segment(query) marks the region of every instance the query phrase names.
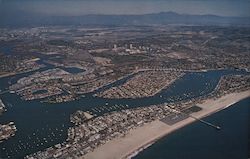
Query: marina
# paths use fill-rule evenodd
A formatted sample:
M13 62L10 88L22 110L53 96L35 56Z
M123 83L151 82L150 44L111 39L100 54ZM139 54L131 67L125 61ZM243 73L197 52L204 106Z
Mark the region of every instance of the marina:
M139 107L154 104L158 104L166 102L172 102L178 100L185 100L199 97L213 91L222 75L229 74L248 74L244 71L226 70L219 71L210 71L198 73L188 73L168 87L168 89L164 90L152 97L137 99L105 99L93 96L90 92L78 100L70 102L57 104L52 104L40 103L39 100L29 101L23 101L15 94L6 93L1 95L2 100L12 105L6 105L8 111L0 117L0 122L10 121L14 121L18 130L15 136L4 142L0 146L3 151L2 157L17 158L21 158L28 154L33 153L59 143L63 143L67 137L67 130L72 124L70 121L70 114L71 114L78 110L87 111L96 116L109 112L119 110ZM0 80L2 84L8 83L9 78L1 78ZM1 90L5 89L4 85L1 85ZM193 83L197 84L194 86L191 84ZM181 95L186 94L186 97ZM10 99L17 99L14 101ZM52 136L56 135L56 137ZM27 123L29 124L22 124Z
M200 2L202 0L191 0L190 3L169 1L156 2L152 0L142 1L116 1L110 0L100 3L96 1L44 0L22 0L25 2L0 0L0 16L0 28L0 159L137 159L243 159L250 158L249 143L249 112L248 108L250 97L250 58L249 54L250 46L250 14L249 10L250 2L239 2L235 3L228 0L221 2L215 0ZM236 109L230 106L241 107Z
M0 158L20 159L26 157L38 156L42 159L49 157L63 157L81 156L120 136L125 139L127 132L141 128L151 122L160 123L159 128L174 128L180 124L190 120L203 126L206 130L223 134L227 128L220 122L197 118L194 114L201 112L205 109L196 104L206 98L218 99L228 94L249 89L249 52L249 43L246 39L242 39L249 30L240 28L228 27L184 26L164 27L160 26L148 27L121 27L95 28L69 27L48 27L1 30L1 39L0 53L1 59L0 98L6 106L0 109L0 124L11 124L3 127L4 133L0 146ZM144 136L146 140L154 139L155 135L142 130L132 141L136 144L128 148L140 151L151 146L152 141L142 146L136 143L143 144L145 140L138 141L137 139ZM123 144L117 144L111 150L119 149ZM151 129L155 134L159 133L158 129ZM177 110L175 114L171 109ZM104 154L110 154L106 150Z

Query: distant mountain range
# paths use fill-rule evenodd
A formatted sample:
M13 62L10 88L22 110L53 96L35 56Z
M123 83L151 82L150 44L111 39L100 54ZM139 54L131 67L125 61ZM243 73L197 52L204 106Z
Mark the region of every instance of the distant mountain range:
M54 16L34 14L24 13L20 15L8 15L0 17L0 27L19 27L40 26L61 25L117 25L121 26L122 25L163 25L172 24L195 25L250 25L250 17L225 17L213 15L196 15L180 14L173 12L162 12L160 13L156 13L140 15L94 15L72 16Z

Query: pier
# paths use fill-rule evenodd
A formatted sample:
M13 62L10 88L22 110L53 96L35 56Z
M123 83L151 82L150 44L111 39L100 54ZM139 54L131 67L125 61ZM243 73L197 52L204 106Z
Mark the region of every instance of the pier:
M212 127L216 129L216 130L220 130L221 128L221 127L208 122L193 116L189 114L189 118L190 117L200 122ZM187 113L187 115L188 115L188 114Z
M190 114L185 113L171 108L172 112L182 114L191 118L195 119L195 120L207 125L216 129L216 130L220 130L221 128L222 127L213 124L204 120L198 118Z

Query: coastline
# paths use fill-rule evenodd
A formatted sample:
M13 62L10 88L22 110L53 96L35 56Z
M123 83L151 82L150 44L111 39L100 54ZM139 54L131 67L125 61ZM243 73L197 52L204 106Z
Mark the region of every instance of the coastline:
M146 147L151 144L152 144L159 139L189 124L193 123L196 120L190 117L171 126L170 126L160 120L156 120L152 122L132 130L124 137L119 137L112 140L99 147L92 152L87 153L84 157L86 159L107 159L130 158L134 156L141 151ZM234 93L228 94L217 99L208 99L197 105L203 109L198 112L192 113L192 117L193 116L197 118L202 118L210 115L226 108L245 98L250 97L250 90L238 93Z

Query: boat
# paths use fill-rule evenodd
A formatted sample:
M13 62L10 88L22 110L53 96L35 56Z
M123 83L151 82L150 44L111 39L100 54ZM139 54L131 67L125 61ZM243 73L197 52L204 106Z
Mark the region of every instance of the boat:
M221 130L221 127L220 126L216 126L216 130Z

